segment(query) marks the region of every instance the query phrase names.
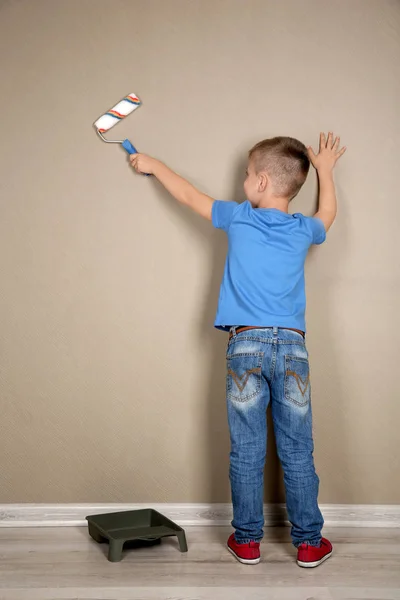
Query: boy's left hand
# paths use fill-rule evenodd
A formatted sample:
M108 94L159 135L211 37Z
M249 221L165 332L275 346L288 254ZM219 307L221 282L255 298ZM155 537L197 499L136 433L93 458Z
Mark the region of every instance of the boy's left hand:
M138 173L145 174L154 174L154 169L158 161L151 157L144 154L137 153L130 155L129 159L132 166Z
M324 132L320 134L320 139L319 152L316 156L311 146L308 147L308 155L311 162L318 171L332 171L338 159L343 155L346 150L346 146L339 150L340 138L339 136L333 141L333 133L329 132L327 140Z

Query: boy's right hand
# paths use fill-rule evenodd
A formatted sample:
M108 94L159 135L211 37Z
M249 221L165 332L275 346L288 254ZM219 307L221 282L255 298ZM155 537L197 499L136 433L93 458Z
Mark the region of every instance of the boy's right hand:
M316 156L311 146L308 147L308 155L311 162L317 171L332 171L338 159L343 155L346 150L346 146L339 150L340 140L339 135L333 142L333 133L329 132L327 140L324 132L320 134L320 139L319 152Z
M345 152L346 148L339 149L340 141L339 136L333 141L333 133L329 133L327 141L325 134L321 132L320 137L320 142L319 153L316 155L311 147L308 147L308 154L310 159L318 174L319 184L319 198L318 209L314 216L319 218L323 223L326 232L329 230L336 216L337 208L337 204L335 188L333 176L333 169L337 161Z
M130 155L129 159L132 167L136 170L137 173L146 174L154 174L154 169L158 161L152 157L142 154L137 153Z

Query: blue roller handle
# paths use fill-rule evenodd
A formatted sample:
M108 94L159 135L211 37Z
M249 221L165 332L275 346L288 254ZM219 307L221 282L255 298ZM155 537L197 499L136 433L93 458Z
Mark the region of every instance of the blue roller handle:
M125 139L122 143L123 148L128 152L129 155L138 153L136 148L133 145L128 139Z
M122 147L126 150L129 155L138 153L137 149L135 148L131 142L127 139L125 139L122 143ZM145 173L144 175L149 176L150 174Z

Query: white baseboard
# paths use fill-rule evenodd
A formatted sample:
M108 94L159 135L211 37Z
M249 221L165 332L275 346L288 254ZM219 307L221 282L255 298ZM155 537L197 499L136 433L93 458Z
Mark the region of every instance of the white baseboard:
M82 526L86 525L85 516L103 513L152 508L160 512L183 527L192 526L229 526L232 519L232 506L228 504L143 504L116 504L0 504L0 527L39 527ZM325 525L331 527L391 527L400 528L400 505L338 505L329 504L320 506L325 520ZM266 504L264 508L265 526L289 525L284 505L274 504Z

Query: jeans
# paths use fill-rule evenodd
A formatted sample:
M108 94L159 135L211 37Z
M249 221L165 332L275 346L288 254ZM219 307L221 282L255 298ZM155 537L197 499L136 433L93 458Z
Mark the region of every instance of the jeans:
M314 466L313 453L311 396L308 354L303 336L296 332L275 327L249 330L237 334L234 326L227 350L227 406L231 445L229 474L233 507L233 519L231 523L235 531L235 538L238 543L259 542L263 537L264 516L263 512L264 474L267 444L267 406L271 402L272 416L278 455L283 469L288 518L291 524L291 535L293 543L297 548L303 541L318 547L324 521L317 502L319 482Z

